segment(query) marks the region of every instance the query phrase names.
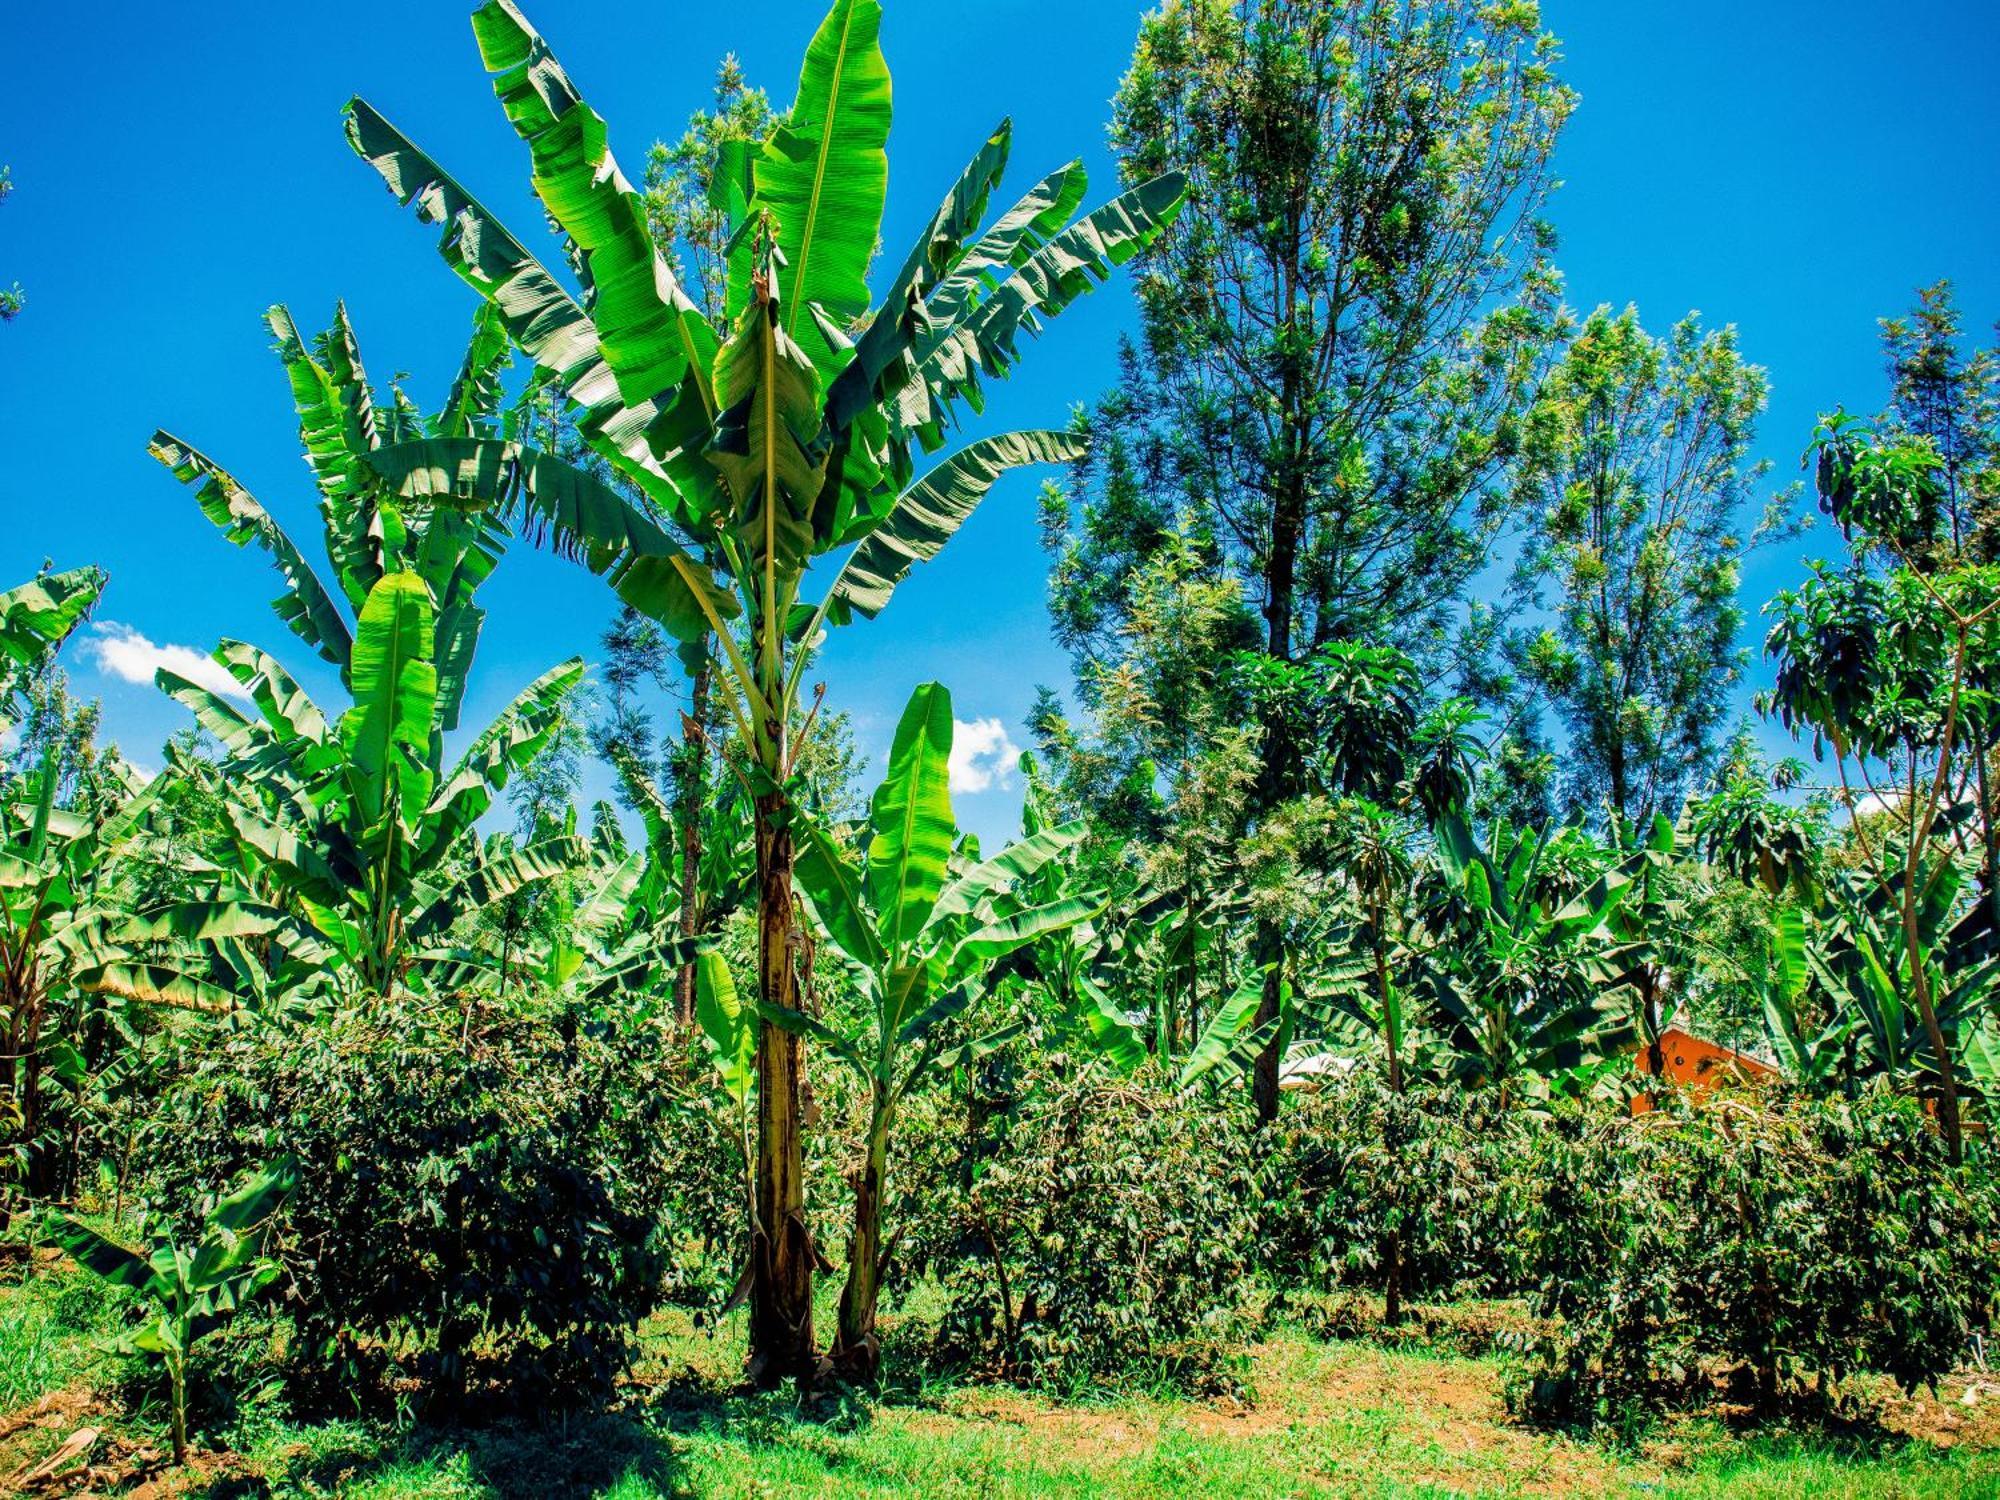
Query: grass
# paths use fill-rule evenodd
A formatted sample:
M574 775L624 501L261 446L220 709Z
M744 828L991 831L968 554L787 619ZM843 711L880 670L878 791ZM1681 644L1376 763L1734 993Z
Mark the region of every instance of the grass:
M633 1391L616 1409L580 1419L457 1429L359 1419L295 1423L262 1406L239 1412L209 1437L235 1451L209 1452L184 1476L160 1470L160 1436L131 1372L108 1367L92 1346L116 1311L77 1277L45 1274L0 1294L0 1462L0 1492L82 1426L101 1429L90 1455L36 1494L352 1497L356 1500L468 1500L517 1496L660 1500L670 1497L869 1496L1119 1497L1628 1495L1693 1500L1709 1497L2000 1496L2000 1394L1969 1410L1950 1399L1887 1403L1880 1423L1849 1438L1779 1431L1742 1436L1713 1419L1667 1425L1633 1451L1617 1451L1513 1423L1501 1399L1509 1367L1502 1357L1284 1333L1258 1349L1251 1364L1255 1395L1244 1403L1197 1403L1159 1395L1071 1402L997 1387L929 1387L802 1417L787 1397L734 1394L730 1385L740 1329L711 1340L673 1316L659 1320Z

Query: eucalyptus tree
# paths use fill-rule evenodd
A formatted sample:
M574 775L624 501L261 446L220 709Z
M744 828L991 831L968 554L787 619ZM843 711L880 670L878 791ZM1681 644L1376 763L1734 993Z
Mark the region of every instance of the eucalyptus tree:
M219 779L236 860L218 875L212 899L161 919L213 939L264 936L299 969L325 968L364 997L388 998L415 964L446 958L445 937L461 915L560 870L577 853L574 839L555 838L492 861L478 860L475 826L514 772L531 761L555 730L584 667L574 660L537 678L452 761L445 756L445 736L457 727L485 614L475 595L498 561L507 533L490 509L412 503L389 493L366 459L387 445L419 437L474 440L509 429L499 377L509 353L492 311L481 309L462 367L439 411L426 417L399 388L383 399L369 383L344 308L309 348L282 307L268 316L288 376L306 455L318 486L330 587L276 519L222 467L177 437L157 433L151 452L195 492L202 511L236 545L258 544L285 581L273 611L337 673L351 701L337 713L323 712L275 657L243 642L223 641L213 658L238 684L248 705L163 668L157 679L224 748Z
M1634 310L1597 309L1575 334L1545 382L1525 427L1520 495L1528 526L1512 584L1519 603L1549 612L1547 627L1518 633L1510 643L1520 693L1553 711L1568 731L1564 789L1571 810L1607 809L1612 820L1643 827L1658 813L1674 818L1711 763L1748 656L1736 643L1743 619L1736 597L1745 549L1786 530L1786 507L1776 500L1747 534L1742 511L1769 467L1750 458L1768 389L1765 373L1741 358L1734 329L1705 332L1691 315L1660 340L1646 333Z
M880 1370L876 1317L885 1254L882 1227L891 1133L899 1103L928 1077L976 1057L1022 1029L1019 1021L969 1039L961 1018L987 994L995 962L1041 939L1074 927L1102 909L1101 899L1071 887L1050 895L1035 888L1035 876L1084 833L1080 822L1045 829L984 860L968 855L951 807L948 771L954 730L949 693L934 682L916 690L898 725L883 781L875 793L856 861L825 826L806 825L797 870L799 887L819 927L849 967L859 996L857 1024L849 1028L790 1009L768 1011L767 1018L823 1046L856 1070L869 1096L866 1142L855 1182L855 1221L831 1362L841 1376L870 1382Z
M644 201L617 167L605 127L542 39L508 0L490 0L472 24L503 109L530 152L533 183L584 289L581 302L458 183L365 101L350 104L348 137L400 199L443 228L441 255L493 308L507 335L566 397L582 438L639 494L636 500L515 442L448 437L387 447L369 460L402 494L485 505L497 493L611 581L621 598L683 640L713 632L727 659L731 723L752 754L759 878L759 991L771 1011L795 1009L790 798L800 681L822 629L878 613L910 566L934 556L1007 468L1075 459L1081 444L1064 432L1022 432L980 439L916 477L913 449L938 450L960 407L981 408L983 377L1003 377L1019 358L1019 341L1148 244L1179 205L1181 178L1164 173L1071 223L1084 186L1080 167L1061 168L981 231L1011 145L1006 123L987 137L877 301L867 285L886 196L890 89L875 0L838 0L809 45L785 123L753 151L748 141L723 143L712 199L731 227L722 318L705 317L652 244ZM758 1220L753 1226L752 1375L765 1382L812 1375L811 1242L804 1214L797 1038L767 1022L759 1046ZM815 604L805 596L808 568L848 551ZM693 551L677 544L663 521L695 540Z
M1264 654L1287 665L1334 641L1399 646L1427 660L1440 648L1453 606L1485 560L1508 505L1508 473L1539 365L1562 320L1544 210L1555 139L1573 104L1534 6L1446 0L1172 0L1146 15L1114 107L1112 141L1130 181L1174 165L1188 171L1188 208L1147 254L1139 281L1144 333L1091 422L1093 457L1077 470L1078 505L1054 543L1067 589L1056 610L1104 640L1123 628L1130 567L1184 508L1199 516L1258 609ZM1253 815L1262 816L1302 790L1300 747L1275 713L1265 719ZM1275 1018L1284 934L1268 923L1256 932L1257 961L1273 975L1264 1018ZM1271 1054L1254 1074L1260 1112L1276 1111L1277 1058Z

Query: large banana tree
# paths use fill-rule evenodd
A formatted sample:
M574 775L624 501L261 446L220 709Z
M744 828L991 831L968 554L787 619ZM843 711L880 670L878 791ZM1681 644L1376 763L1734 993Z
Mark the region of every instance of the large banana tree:
M1561 830L1517 831L1504 819L1496 819L1483 846L1456 814L1438 828L1435 878L1429 912L1431 988L1441 1030L1462 1079L1498 1089L1504 1104L1516 1097L1523 1082L1587 1063L1631 1035L1630 1014L1618 1014L1641 950L1619 938L1613 920L1632 886L1631 873L1619 867L1599 874L1568 895L1574 872L1561 869Z
M862 837L858 862L828 830L805 823L796 877L817 926L847 964L858 998L852 1024L815 1019L795 1009L768 1008L767 1020L825 1047L857 1071L870 1102L866 1141L855 1183L855 1221L831 1362L842 1378L872 1381L880 1369L876 1317L885 1254L882 1227L891 1134L899 1102L928 1077L979 1055L1020 1029L1018 1023L969 1039L959 1021L985 994L996 961L1048 935L1074 927L1102 909L1102 898L1071 889L1043 901L1034 878L1084 833L1080 822L1045 829L990 858L953 860L961 843L949 796L949 762L954 730L949 693L935 682L918 688L902 717ZM717 968L706 964L702 981L713 982Z
M337 713L323 712L275 657L242 642L224 641L213 657L239 684L250 706L165 669L158 680L225 749L220 778L236 857L207 900L155 915L162 928L219 940L257 933L288 963L307 955L355 996L388 997L419 964L457 958L446 940L457 918L565 868L581 854L574 839L554 839L495 860L476 860L475 826L509 778L545 745L584 669L576 659L539 677L454 760L445 758L445 735L456 728L484 618L474 594L496 565L507 536L494 507L424 505L390 494L366 458L394 440L503 438L512 420L500 410L499 374L509 353L492 311L481 309L464 363L439 413L425 417L399 389L385 399L369 385L344 308L309 349L282 307L269 314L290 382L307 459L318 486L330 588L279 523L219 465L169 433L155 435L153 454L196 488L201 510L240 546L254 541L270 555L286 586L272 606L281 619L337 671L351 701Z
M685 640L712 631L727 654L734 722L755 764L761 995L768 1012L795 1009L790 776L801 677L823 627L878 613L910 566L934 556L1009 467L1074 459L1079 444L1058 431L981 438L917 476L914 450L936 452L960 407L981 408L981 376L1004 376L1018 358L1020 340L1147 245L1179 206L1179 177L1146 182L1072 223L1085 183L1079 165L1058 168L990 224L986 212L1010 152L1005 122L985 140L878 298L867 283L886 200L891 94L876 0L838 0L808 46L791 112L761 148L726 147L712 197L730 227L727 297L719 325L704 317L650 242L644 205L612 155L605 124L514 4L492 0L473 15L474 33L505 113L530 151L533 184L583 288L580 301L450 175L363 100L349 105L348 138L400 199L443 228L442 257L494 309L509 338L568 399L576 431L642 498L629 499L518 443L441 438L384 447L369 462L404 494L482 503L494 489L613 583L622 599ZM758 1218L753 1228L751 1374L763 1382L812 1377L812 1247L804 1213L797 1038L767 1023L759 1044ZM846 552L814 601L806 593L808 567Z

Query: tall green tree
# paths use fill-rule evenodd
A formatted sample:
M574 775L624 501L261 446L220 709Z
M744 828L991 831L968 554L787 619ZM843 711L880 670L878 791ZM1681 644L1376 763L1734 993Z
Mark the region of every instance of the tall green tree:
M1564 795L1572 811L1607 811L1616 827L1645 827L1658 812L1672 819L1712 767L1748 657L1738 643L1740 562L1746 547L1784 527L1784 508L1776 501L1749 532L1743 510L1769 465L1752 460L1756 419L1767 403L1766 375L1741 357L1734 330L1704 331L1691 315L1660 340L1647 334L1634 311L1600 308L1583 323L1545 384L1527 429L1522 488L1528 527L1514 582L1519 599L1553 616L1544 630L1519 632L1511 642L1518 689L1537 705L1551 705L1567 732Z
M1019 341L1149 244L1180 205L1182 179L1163 174L1072 223L1083 185L1074 166L1052 175L982 230L1012 139L1005 122L985 139L878 300L867 285L887 193L890 76L878 43L882 10L875 0L837 0L809 45L786 122L755 149L743 141L721 147L713 200L730 225L722 320L706 317L653 244L644 199L616 167L604 124L517 8L492 0L474 15L474 31L504 111L530 152L534 185L584 289L579 301L448 174L363 100L348 108L349 140L402 200L445 229L439 250L570 403L577 432L641 497L585 487L568 467L510 441L445 439L404 443L369 460L399 493L485 505L496 492L614 584L621 598L685 641L712 632L727 660L731 721L750 754L759 878L759 991L757 1216L752 1228L751 1375L767 1383L816 1374L811 1291L814 1251L804 1209L799 1041L768 1014L797 1008L792 815L800 680L822 630L878 613L910 566L935 556L1007 468L1075 459L1081 444L1063 432L1024 432L981 439L917 475L914 451L936 452L960 408L980 409L983 378L1002 378L1019 358ZM816 603L806 593L809 567L838 561ZM697 544L683 548L661 522L668 519Z
M1774 599L1765 651L1777 666L1770 706L1795 736L1810 731L1816 756L1831 750L1863 877L1834 887L1838 915L1856 944L1871 926L1899 951L1873 964L1866 993L1920 1019L1924 1054L1917 1076L1935 1092L1939 1120L1955 1163L1963 1152L1959 1075L1965 1037L1940 977L1964 974L1970 954L1940 954L1957 885L1954 874L1973 777L1966 768L1992 740L2000 665L2000 566L1963 561L1941 545L1946 533L1942 456L1928 438L1881 432L1838 413L1822 421L1812 449L1821 503L1853 543L1848 567L1816 563L1807 583ZM1990 943L1990 926L1976 944Z
M2000 349L1967 350L1962 315L1948 280L1918 290L1916 303L1903 316L1882 321L1881 333L1891 397L1877 424L1883 431L1928 443L1938 458L1934 503L1939 515L1930 541L1912 553L1908 565L1930 572L2000 561ZM1976 806L1981 855L1979 877L1990 925L2000 931L2000 786L1996 786L1992 742L1983 722L1967 725L1974 738L1963 760L1970 797Z
M2000 349L1966 349L1963 315L1949 280L1918 289L1916 303L1903 315L1881 321L1881 336L1891 395L1879 423L1886 430L1931 441L1940 461L1938 503L1943 514L1938 541L1968 561L2000 561Z
M1532 4L1496 6L1476 0L1172 0L1146 17L1115 106L1112 139L1130 181L1176 166L1188 173L1188 209L1148 253L1140 280L1143 334L1092 420L1093 456L1078 472L1079 509L1059 557L1075 586L1057 599L1057 615L1073 639L1117 633L1133 563L1185 506L1204 519L1262 614L1263 651L1288 664L1333 641L1400 645L1427 656L1441 643L1452 604L1481 564L1506 502L1506 474L1536 370L1559 315L1543 212L1555 138L1574 101L1555 75L1556 51ZM1271 809L1298 790L1299 750L1274 716L1265 721L1258 805ZM1261 1113L1276 1112L1278 1059L1273 1049L1253 1073ZM1279 935L1268 928L1258 938L1276 1006Z

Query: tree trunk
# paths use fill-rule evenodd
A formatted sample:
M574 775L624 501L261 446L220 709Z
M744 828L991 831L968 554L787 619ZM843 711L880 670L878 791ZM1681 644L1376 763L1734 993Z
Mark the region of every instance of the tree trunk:
M1402 1137L1396 1114L1403 1088L1396 1028L1391 1022L1387 951L1377 915L1373 935L1378 1005L1382 1023L1387 1060L1388 1086L1396 1100L1385 1113L1384 1146L1396 1181L1391 1209L1401 1207L1401 1164ZM1402 1248L1399 1228L1392 1227L1386 1232L1383 1250L1384 1269L1385 1323L1392 1327L1400 1323L1402 1315Z
M840 1304L837 1337L829 1359L838 1378L857 1384L874 1384L880 1373L880 1349L876 1326L882 1265L881 1216L886 1184L887 1145L894 1104L885 1091L877 1087L865 1159L855 1185L855 1221L849 1252L847 1277Z
M685 717L678 792L682 860L679 929L684 940L698 935L702 916L699 901L699 875L703 852L700 819L707 795L707 770L706 729L714 658L705 650L690 687L690 713ZM683 1033L694 1024L696 997L696 967L692 959L682 965L676 980L677 1010Z
M792 1033L766 1021L761 1028L757 1057L759 1110L756 1176L756 1220L753 1224L748 1373L753 1384L770 1389L793 1377L809 1387L816 1374L812 1300L813 1251L804 1206L800 1100L800 1043ZM781 792L767 792L755 801L759 886L759 982L764 1003L775 1008L796 1009L796 976L793 951L793 848L787 803Z
M1298 554L1306 523L1306 496L1303 469L1296 456L1287 465L1273 510L1271 544L1266 576L1267 654L1276 661L1291 661ZM1285 1039L1280 1021L1285 934L1275 919L1261 918L1258 923L1253 946L1258 962L1268 966L1256 1024L1271 1030L1254 1063L1252 1078L1253 1101L1260 1124L1275 1121L1278 1111L1282 1054ZM1291 790L1291 738L1282 703L1266 714L1257 812L1264 814L1276 807ZM1285 372L1283 405L1289 440L1295 448L1302 440L1302 418L1298 411L1298 381L1295 367L1289 361Z

